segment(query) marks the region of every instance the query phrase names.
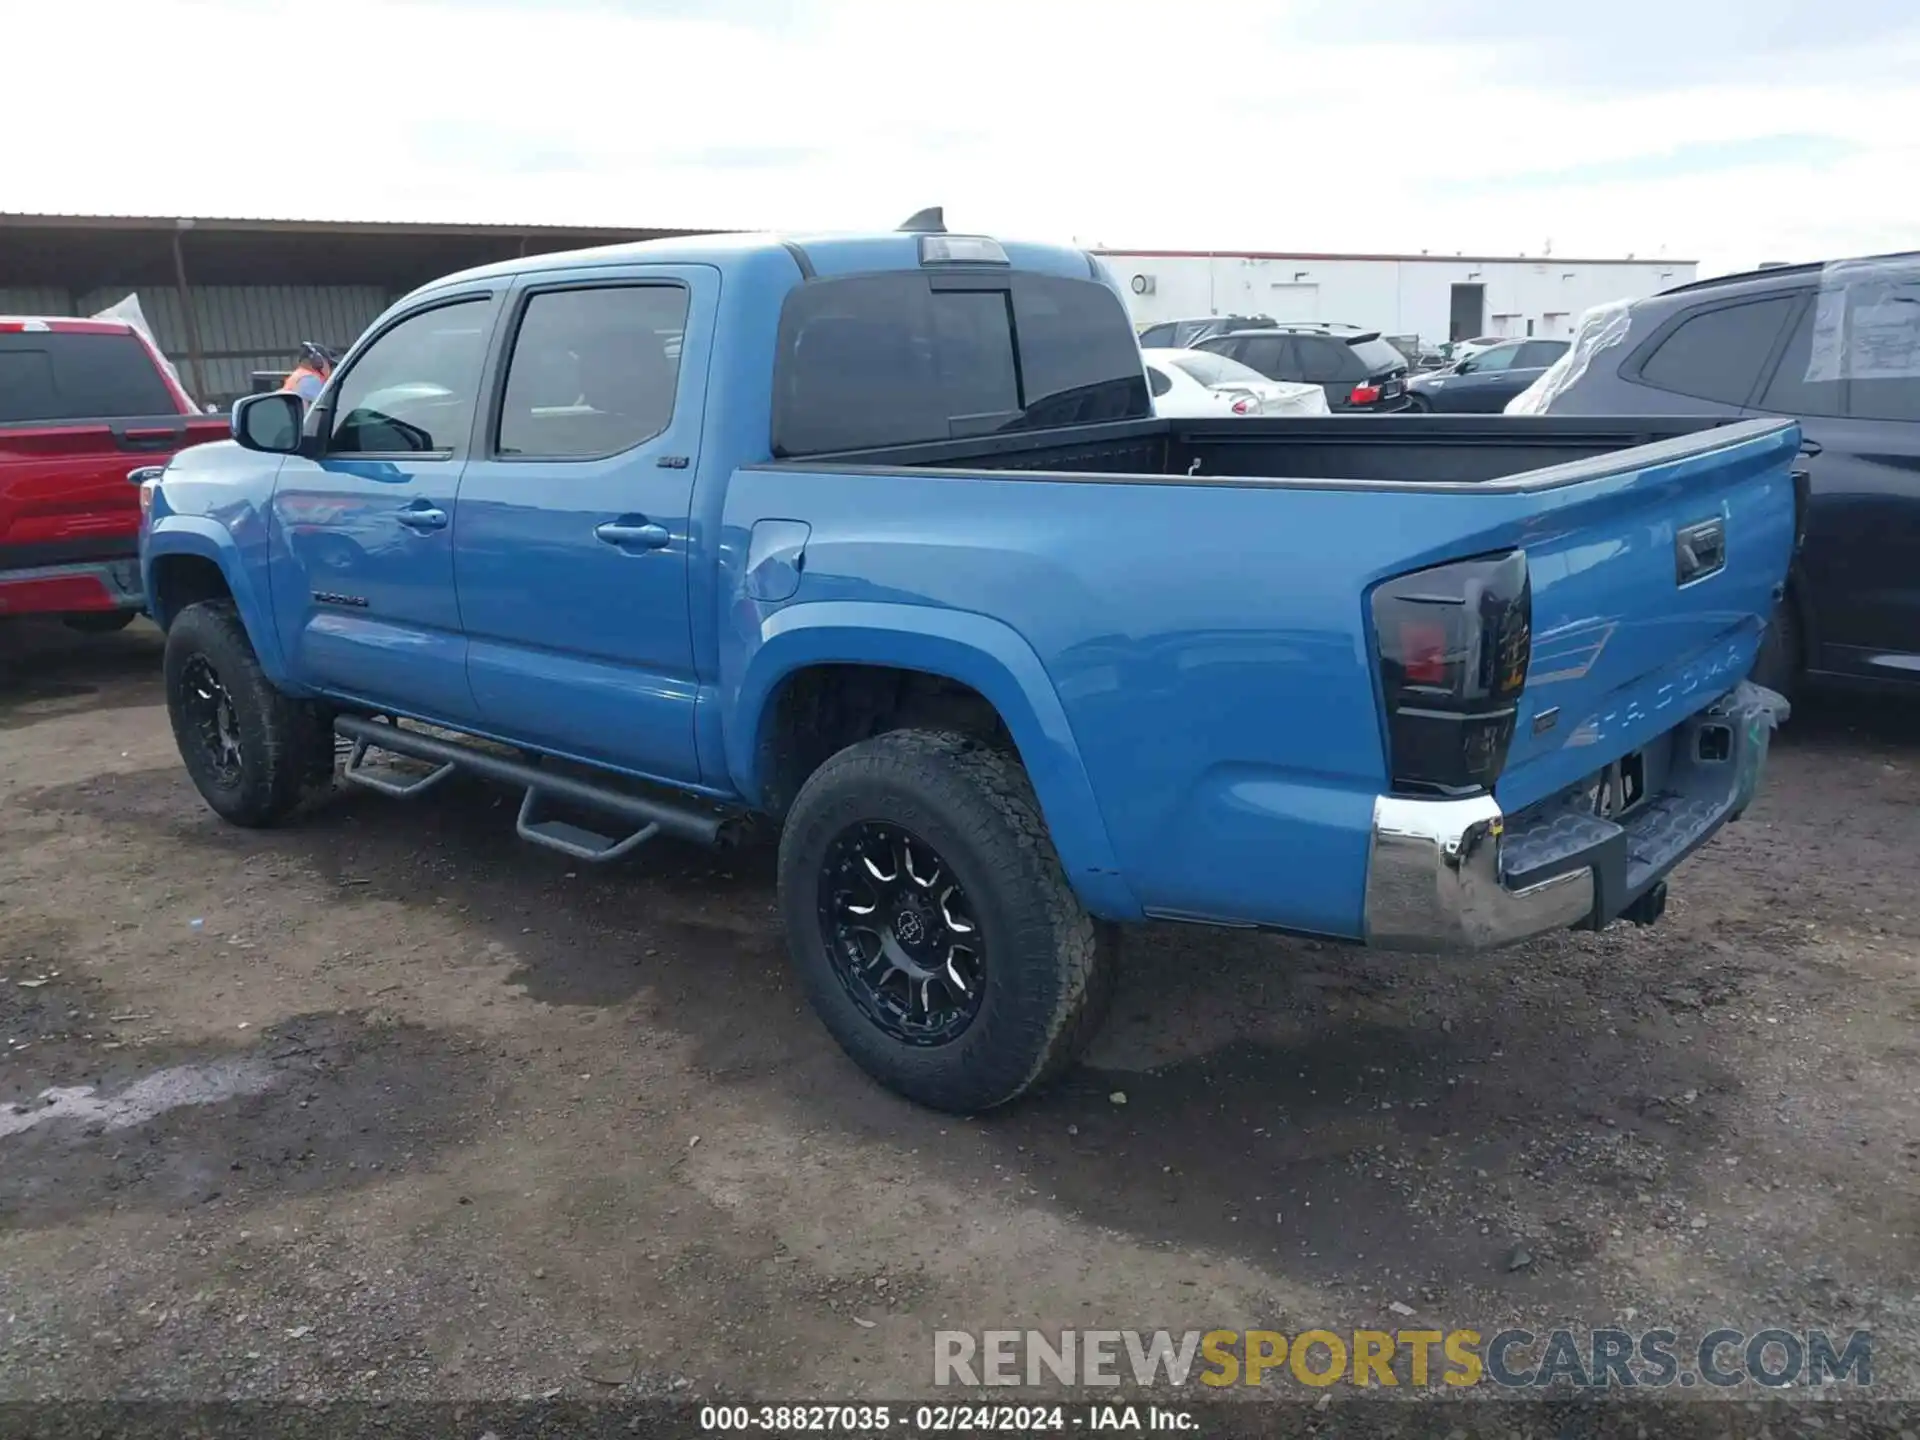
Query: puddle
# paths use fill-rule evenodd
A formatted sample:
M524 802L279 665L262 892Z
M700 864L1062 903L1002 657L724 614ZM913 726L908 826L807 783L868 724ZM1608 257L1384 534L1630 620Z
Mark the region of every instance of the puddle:
M55 1121L68 1121L112 1131L140 1125L181 1107L210 1105L267 1091L283 1074L257 1058L234 1057L168 1068L136 1081L112 1097L101 1097L93 1086L47 1088L30 1104L0 1107L0 1139Z
M300 1015L263 1029L245 1050L191 1051L104 1059L71 1040L0 1058L0 1231L69 1225L91 1214L217 1204L223 1211L374 1183L431 1164L436 1153L468 1142L498 1092L490 1074L491 1054L460 1034L385 1021L367 1014Z

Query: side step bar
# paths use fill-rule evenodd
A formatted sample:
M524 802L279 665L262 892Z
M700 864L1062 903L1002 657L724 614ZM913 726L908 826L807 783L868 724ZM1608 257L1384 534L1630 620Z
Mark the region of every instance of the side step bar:
M504 785L525 788L515 830L522 838L588 863L604 863L621 858L659 834L716 848L732 842L736 823L732 817L643 797L411 730L392 723L345 715L335 718L335 733L352 742L352 752L343 771L346 780L397 798L412 798L437 784L458 769ZM561 820L537 818L542 802L557 802L609 816L632 827L625 836L608 836ZM368 772L363 763L369 750L382 750L435 765L436 770L403 784Z

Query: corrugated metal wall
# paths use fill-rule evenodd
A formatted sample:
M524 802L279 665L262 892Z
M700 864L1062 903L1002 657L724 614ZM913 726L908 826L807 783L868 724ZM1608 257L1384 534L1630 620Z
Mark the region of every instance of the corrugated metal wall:
M13 287L0 285L0 315L30 316L37 315L58 315L68 313L71 304L68 291L53 288Z
M289 369L298 343L308 339L340 350L350 345L391 300L387 291L372 287L253 287L195 286L190 291L204 366L203 399L224 403L249 390L251 371ZM172 359L190 390L196 386L188 356L189 339L176 292L172 287L146 287L138 291L142 308L162 350ZM81 297L82 313L92 313L119 301L127 291L106 286Z
M158 345L174 363L184 384L202 401L223 404L249 390L251 371L289 369L299 342L308 339L338 350L346 349L395 297L379 287L193 286L190 292L203 364L203 382L197 385L189 358L189 337L175 288L168 286L108 286L73 297L63 290L0 287L0 314L88 315L103 310L135 292Z

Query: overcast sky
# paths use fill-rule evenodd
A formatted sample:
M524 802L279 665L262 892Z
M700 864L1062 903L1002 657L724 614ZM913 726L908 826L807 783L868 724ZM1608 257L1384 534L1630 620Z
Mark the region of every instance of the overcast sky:
M0 208L29 211L796 229L890 227L924 204L944 204L950 227L1122 247L1651 255L1700 259L1707 271L1920 246L1920 0L1611 0L1599 5L1517 0L1310 3L1258 0L308 0L40 0L8 6L8 137L0 146Z

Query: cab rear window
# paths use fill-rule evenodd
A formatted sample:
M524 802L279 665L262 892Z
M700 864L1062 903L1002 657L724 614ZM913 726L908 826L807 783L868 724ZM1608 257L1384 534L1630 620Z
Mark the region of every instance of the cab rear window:
M1028 274L958 275L908 271L812 282L793 292L783 308L774 378L773 453L782 458L945 440L981 434L1151 417L1151 405L1135 333L1125 307L1113 292L1099 283Z
M173 414L179 409L143 344L132 334L31 332L0 332L0 423L146 417Z

